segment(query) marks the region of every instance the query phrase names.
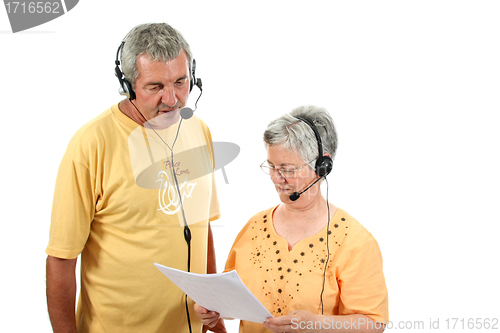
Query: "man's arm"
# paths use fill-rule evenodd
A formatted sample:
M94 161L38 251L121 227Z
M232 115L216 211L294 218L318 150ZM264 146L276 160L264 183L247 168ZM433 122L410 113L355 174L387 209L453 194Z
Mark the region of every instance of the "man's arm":
M76 282L75 271L77 259L60 259L48 255L46 263L46 290L49 315L54 333L76 333L75 307L76 293Z
M214 244L213 240L213 236L210 223L208 225L208 239L207 260L207 274L210 274L217 273L216 261Z

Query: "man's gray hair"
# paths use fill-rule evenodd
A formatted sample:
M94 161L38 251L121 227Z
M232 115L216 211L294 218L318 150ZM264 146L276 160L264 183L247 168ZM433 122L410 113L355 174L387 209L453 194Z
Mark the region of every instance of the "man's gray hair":
M148 55L152 61L169 61L174 59L180 55L183 49L186 52L189 64L189 74L191 78L192 54L189 45L180 33L169 25L165 23L149 23L139 25L135 27L125 36L123 48L121 52L121 63L122 71L126 79L132 84L132 88L135 88L135 81L139 74L137 71L137 59L144 54Z
M326 109L315 106L310 105L306 106L301 106L294 109L289 113L282 116L270 123L264 133L264 141L268 146L281 145L285 148L298 153L301 159L306 163L313 162L308 165L313 169L318 155L318 143L315 134L309 125L300 119L295 118L295 116L300 116L308 118L314 123L321 138L322 143L323 153L329 153L333 161L336 153L338 142L336 130L332 118Z

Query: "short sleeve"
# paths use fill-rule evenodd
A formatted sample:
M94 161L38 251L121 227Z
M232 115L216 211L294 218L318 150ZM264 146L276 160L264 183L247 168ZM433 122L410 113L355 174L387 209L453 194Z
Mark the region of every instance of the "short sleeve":
M74 259L81 253L87 241L90 231L90 226L94 216L96 199L95 190L95 184L88 169L78 163L68 159L63 159L60 165L57 176L52 209L50 232L49 233L49 243L46 249L46 253L51 256L66 259Z
M377 242L372 235L367 232L349 236L355 239L349 244L344 243L347 249L343 266L339 268L337 280L339 285L340 293L339 315L364 314L376 321L383 322L388 322L388 294L383 271L383 264L381 252Z

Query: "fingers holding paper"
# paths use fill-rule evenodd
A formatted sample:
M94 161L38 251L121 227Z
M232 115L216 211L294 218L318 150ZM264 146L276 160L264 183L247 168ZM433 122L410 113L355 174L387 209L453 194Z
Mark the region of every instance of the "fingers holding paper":
M216 325L219 320L220 316L217 312L213 311L209 311L209 310L195 303L194 305L194 309L199 318L201 319L202 323L210 328L212 328Z
M298 323L303 322L313 321L313 322L317 319L317 315L305 310L296 310L291 312L287 315L277 317L269 318L264 322L264 327L265 327L273 332L279 333L286 332L299 332L303 333L310 332L316 332L315 330L311 330L298 324Z

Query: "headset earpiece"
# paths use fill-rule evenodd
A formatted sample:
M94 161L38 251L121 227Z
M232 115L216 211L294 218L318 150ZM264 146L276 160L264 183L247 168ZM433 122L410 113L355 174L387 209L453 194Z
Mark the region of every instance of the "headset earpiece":
M125 96L130 100L135 100L136 98L136 96L131 84L128 80L124 79L122 79L122 84L120 89L119 90L120 94Z
M190 85L189 92L191 92L194 86L197 86L200 90L201 92L202 88L202 84L201 79L197 79L195 74L196 68L196 62L194 58L192 61L191 72Z
M118 79L120 84L119 93L122 95L126 96L129 100L133 100L136 99L136 95L132 87L132 84L125 78L123 73L120 68L120 62L119 57L120 53L122 50L125 43L125 41L123 41L120 45L117 51L117 54L115 62L115 74Z
M316 172L320 177L327 176L331 171L333 166L333 162L330 156L323 156L319 158L318 159L316 163Z

